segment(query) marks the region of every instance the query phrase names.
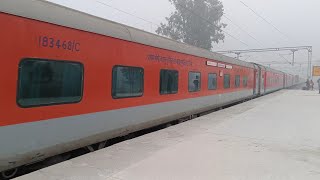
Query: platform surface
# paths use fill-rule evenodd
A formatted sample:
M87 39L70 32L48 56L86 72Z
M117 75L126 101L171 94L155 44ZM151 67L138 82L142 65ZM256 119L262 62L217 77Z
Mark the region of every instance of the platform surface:
M99 151L41 170L19 178L18 180L142 180L277 180L291 180L295 179L299 180L320 179L320 95L315 91L284 90L226 109L174 126L124 142L120 143Z

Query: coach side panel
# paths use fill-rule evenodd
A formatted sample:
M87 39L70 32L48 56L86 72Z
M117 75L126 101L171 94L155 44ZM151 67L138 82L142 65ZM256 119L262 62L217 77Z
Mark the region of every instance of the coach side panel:
M230 64L228 69L225 63L214 60L210 60L166 50L72 29L1 13L0 14L0 22L2 26L0 37L1 41L0 48L2 52L1 64L3 68L0 72L0 81L1 85L0 92L0 141L1 145L0 164L0 171L37 160L103 140L107 137L113 137L168 121L194 113L253 96L254 74L254 69ZM81 64L81 75L82 79L81 92L81 98L75 102L22 107L18 99L18 84L20 84L23 65L28 65L30 59L36 62L53 61L70 64L74 63ZM128 98L113 98L112 84L113 80L115 66L138 68L143 80L141 88L142 93L137 96ZM160 76L161 70L178 70L178 93L164 95L160 93ZM200 87L199 91L190 92L190 85L196 81L190 81L190 73L201 73L197 83ZM209 74L215 74L217 78L217 87L209 91ZM208 66L206 61L212 61L218 66ZM131 70L122 74L130 75ZM26 72L25 78L32 74ZM44 81L53 80L49 78Z

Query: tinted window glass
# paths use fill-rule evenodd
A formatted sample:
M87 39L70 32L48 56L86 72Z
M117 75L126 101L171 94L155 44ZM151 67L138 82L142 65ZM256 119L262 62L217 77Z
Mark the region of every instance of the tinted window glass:
M143 94L144 73L144 69L137 67L133 67L117 66L113 68L112 87L112 94L113 98L120 98L135 97L142 96Z
M243 77L243 86L246 87L247 87L248 81L248 77L244 76L246 77Z
M240 77L241 76L237 75L235 77L235 87L240 87Z
M229 74L225 74L224 77L224 87L225 89L230 88L230 75Z
M217 89L217 74L209 74L208 77L208 88L209 90L213 90Z
M78 102L82 99L83 79L83 66L79 63L60 61L46 60L30 59L26 59L21 62L19 68L19 79L18 100L18 104L24 107L39 106L56 104L67 103L73 103Z
M174 70L161 70L160 73L160 94L174 94L178 92L178 71Z
M200 91L201 87L201 74L198 72L189 72L189 84L188 86L189 92L195 92Z

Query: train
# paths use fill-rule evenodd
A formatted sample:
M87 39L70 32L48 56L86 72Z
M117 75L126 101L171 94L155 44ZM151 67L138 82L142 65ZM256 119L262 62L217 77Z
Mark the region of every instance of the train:
M182 43L137 29L43 0L1 0L0 5L0 22L1 26L0 37L1 60L0 83L0 172L7 176L6 172L14 172L17 168L34 163L59 154L134 132L238 102L257 97L299 84L304 81L301 77L289 74L257 64L239 60Z

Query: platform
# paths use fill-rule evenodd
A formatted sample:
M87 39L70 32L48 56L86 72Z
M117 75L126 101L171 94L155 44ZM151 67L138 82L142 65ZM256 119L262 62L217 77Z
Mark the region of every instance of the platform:
M16 179L21 180L111 180L236 180L284 180L295 179L299 180L320 179L320 95L315 91L284 90L250 101L174 126L124 142L117 144L107 148L30 174Z

